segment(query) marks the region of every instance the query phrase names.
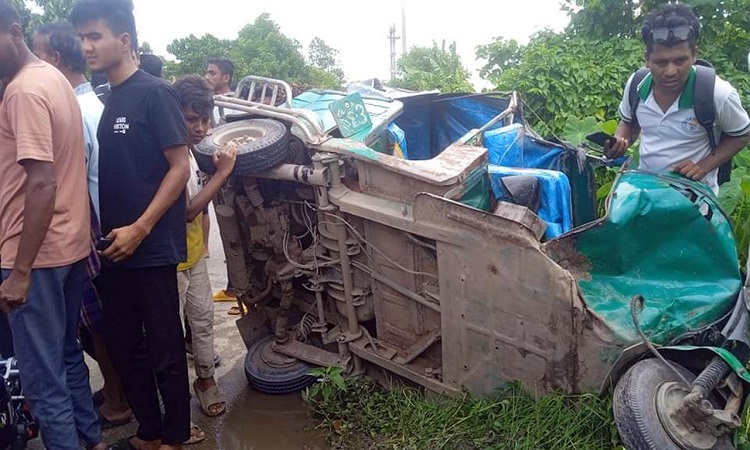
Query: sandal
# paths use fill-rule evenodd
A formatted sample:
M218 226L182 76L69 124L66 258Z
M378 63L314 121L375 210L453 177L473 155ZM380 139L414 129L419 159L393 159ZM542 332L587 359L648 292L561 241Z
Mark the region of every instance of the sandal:
M191 421L190 426L190 438L183 443L183 445L189 445L196 444L202 442L207 438L207 434L196 424Z
M197 380L193 382L193 389L198 399L202 411L209 417L215 417L223 414L226 410L226 402L222 394L217 385L211 387L205 391L198 389ZM212 413L210 407L221 404L222 405L217 412Z

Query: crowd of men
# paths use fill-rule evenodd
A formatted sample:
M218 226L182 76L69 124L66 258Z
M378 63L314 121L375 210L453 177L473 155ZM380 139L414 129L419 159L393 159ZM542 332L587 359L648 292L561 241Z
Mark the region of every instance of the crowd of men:
M44 445L51 449L106 449L101 430L139 421L136 435L119 443L119 448L174 449L203 440L206 434L191 422L186 348L194 356L196 379L192 388L203 412L212 418L226 411L226 403L213 375L216 362L213 328L214 309L206 262L208 228L207 207L235 166L236 149L229 147L213 156L217 174L207 180L202 176L188 149L202 140L215 120L214 94L227 94L233 73L231 62L220 58L210 60L205 78L197 75L181 78L172 85L161 79L161 59L140 54L131 0L80 0L73 8L69 21L44 25L34 31L30 49L19 16L9 0L0 3L0 75L4 88L0 113L0 258L3 282L0 286L0 306L6 314L27 400L40 427ZM82 347L95 359L104 377L104 389L92 394ZM85 77L87 70L104 79L93 86Z
M226 411L226 403L214 377L213 302L207 268L208 204L231 174L237 151L231 147L213 156L217 173L208 180L201 176L190 151L218 121L213 95L229 93L233 74L231 62L220 58L208 60L206 76L187 76L170 84L161 79L161 60L139 52L132 0L81 0L74 6L69 22L49 24L34 30L32 48L28 47L21 21L10 0L0 0L0 79L5 87L0 110L0 307L7 318L27 400L40 426L45 447L56 450L107 448L100 430L138 420L138 434L120 443L121 449L174 449L205 439L205 434L191 423L185 336L187 329L197 377L192 387L204 414L214 417ZM692 100L700 23L688 6L670 4L647 15L642 31L648 75L637 83L638 105L629 96L635 75L627 83L620 111L622 119L614 140L605 146L609 157L620 157L640 134L641 167L652 171L673 170L718 190L716 171L750 141L750 121L734 88L717 76L713 96L716 121L710 132L698 125ZM81 344L97 362L105 380L104 389L92 394ZM231 285L214 296L218 300L232 298ZM92 87L85 76L87 70L103 79Z

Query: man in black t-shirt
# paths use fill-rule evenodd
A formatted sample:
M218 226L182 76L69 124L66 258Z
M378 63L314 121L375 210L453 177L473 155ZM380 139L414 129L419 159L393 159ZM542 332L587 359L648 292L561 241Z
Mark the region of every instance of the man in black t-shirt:
M187 367L180 319L176 266L186 259L186 219L184 190L189 176L188 138L178 97L167 83L138 69L131 53L138 48L131 0L80 0L73 9L71 19L81 37L84 54L91 70L105 72L112 90L99 124L98 137L100 149L99 176L102 234L112 242L103 242L102 267L97 286L103 301L106 326L105 336L113 361L120 374L128 401L139 423L138 434L129 441L129 447L143 450L160 449L178 449L190 436L190 411ZM160 410L159 393L164 405L163 418Z

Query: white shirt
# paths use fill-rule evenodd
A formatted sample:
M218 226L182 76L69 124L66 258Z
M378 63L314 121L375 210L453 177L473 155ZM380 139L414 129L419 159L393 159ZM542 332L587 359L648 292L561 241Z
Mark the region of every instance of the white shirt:
M640 169L658 173L670 170L673 165L688 159L696 163L710 155L712 151L706 130L698 123L693 106L679 108L679 97L664 113L654 98L652 90L647 99L640 101L636 111L638 122L641 128L640 147ZM740 136L750 131L750 119L742 106L738 93L729 83L717 76L714 91L714 104L716 113L715 130L717 144L720 140L721 135ZM626 85L619 111L623 121L630 123L632 118L628 96L632 75ZM717 168L706 175L703 180L714 192L718 193Z
M84 134L84 148L87 166L87 178L89 193L96 214L99 218L99 182L98 178L99 166L99 148L97 136L97 132L101 116L104 110L104 106L92 89L90 83L85 83L75 88L75 91L82 115Z

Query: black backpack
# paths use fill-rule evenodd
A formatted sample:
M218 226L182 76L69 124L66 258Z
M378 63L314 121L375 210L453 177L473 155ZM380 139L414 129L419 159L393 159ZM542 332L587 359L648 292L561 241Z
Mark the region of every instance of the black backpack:
M717 144L714 132L714 125L716 114L714 103L714 92L716 77L716 72L709 62L698 59L696 63L696 76L693 95L694 101L694 110L697 120L706 131L712 151L716 149ZM650 72L649 68L644 67L637 70L630 85L628 96L633 123L638 126L636 111L640 98L638 94L638 86ZM717 178L718 184L720 185L730 180L732 167L732 159L719 167Z

